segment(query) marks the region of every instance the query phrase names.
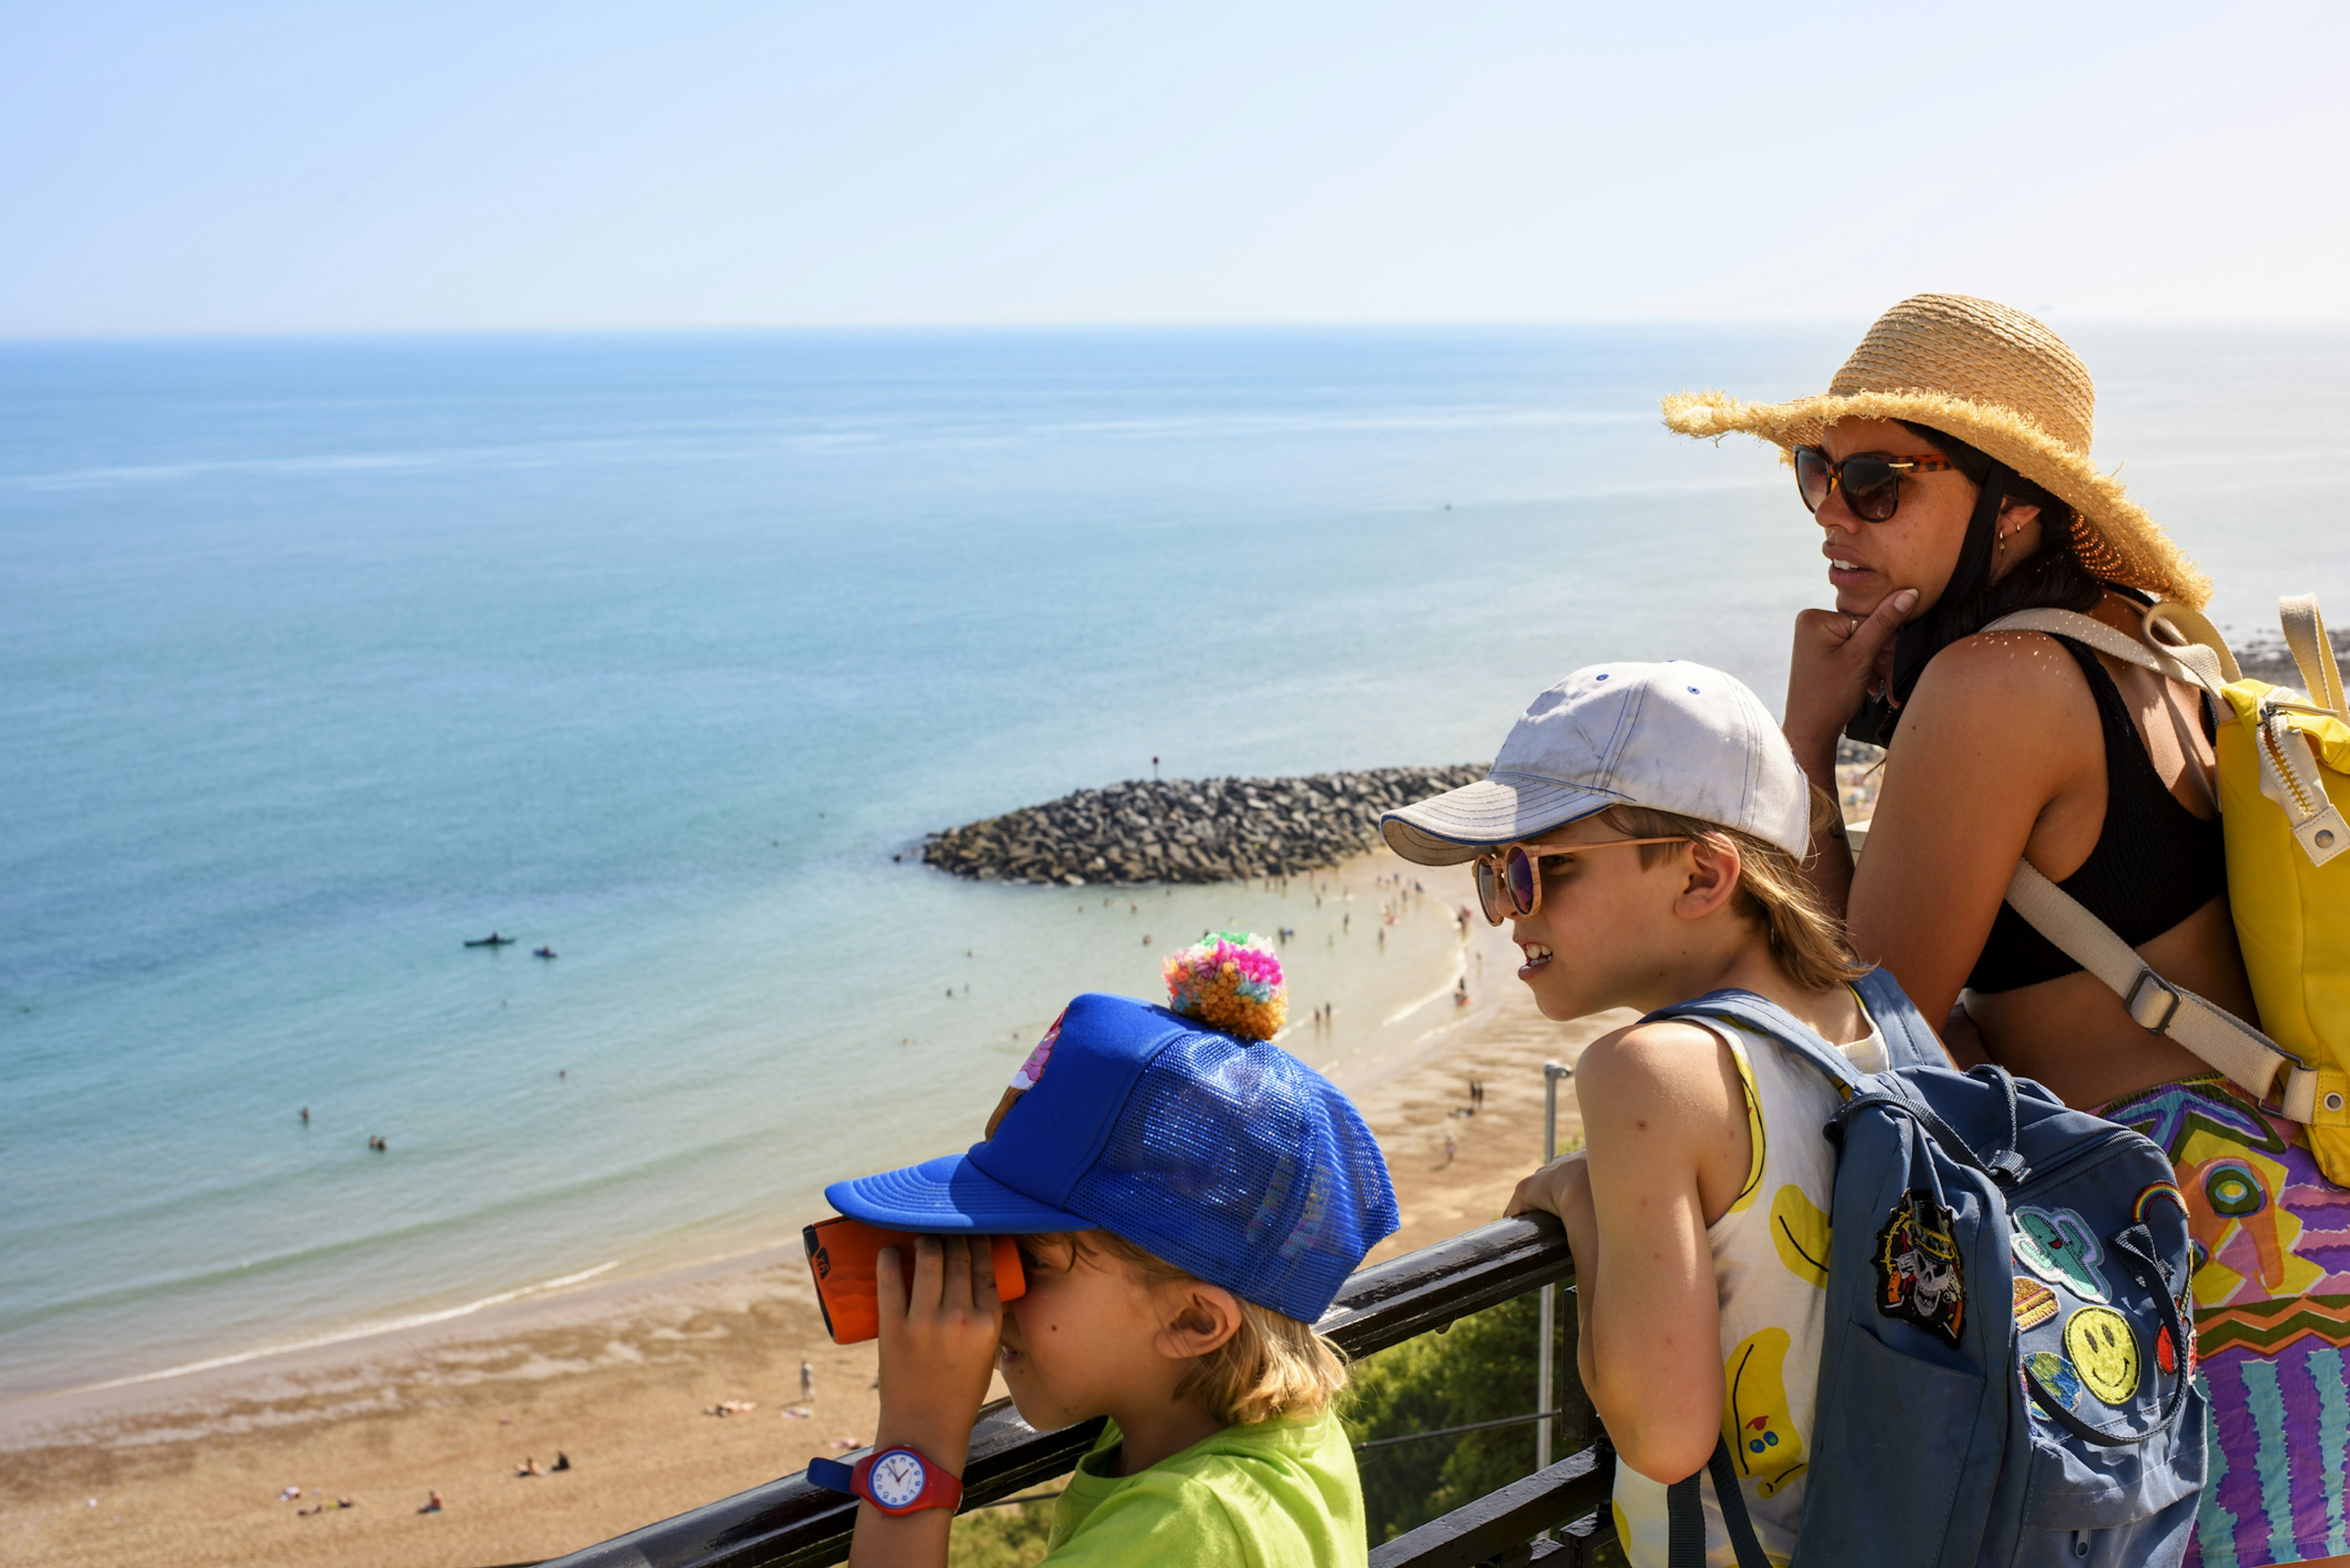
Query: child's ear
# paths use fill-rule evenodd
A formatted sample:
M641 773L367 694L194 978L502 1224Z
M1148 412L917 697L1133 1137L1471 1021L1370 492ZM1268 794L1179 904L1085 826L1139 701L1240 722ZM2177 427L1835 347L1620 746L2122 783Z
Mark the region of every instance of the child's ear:
M1161 1355L1172 1360L1189 1360L1221 1349L1238 1331L1243 1318L1237 1299L1226 1290L1202 1282L1188 1280L1168 1289L1161 1300L1160 1326L1154 1341Z
M1693 838L1685 885L1676 899L1673 913L1685 919L1701 919L1731 902L1738 888L1742 866L1738 849L1728 838L1707 835Z

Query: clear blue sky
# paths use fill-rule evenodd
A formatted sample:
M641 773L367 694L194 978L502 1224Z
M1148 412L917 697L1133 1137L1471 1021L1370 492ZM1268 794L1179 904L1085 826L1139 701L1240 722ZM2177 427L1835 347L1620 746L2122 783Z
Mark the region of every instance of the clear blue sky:
M0 3L0 336L951 323L1564 320L1867 315L1923 287L1990 295L2054 318L2350 318L2350 6L2309 5L1894 5L1179 3L494 4Z

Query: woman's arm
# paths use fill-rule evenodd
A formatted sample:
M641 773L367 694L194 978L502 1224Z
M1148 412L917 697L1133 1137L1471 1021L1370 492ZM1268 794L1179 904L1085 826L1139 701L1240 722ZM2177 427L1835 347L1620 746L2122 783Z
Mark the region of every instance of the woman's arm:
M1716 1282L1708 1238L1706 1189L1712 1186L1725 1210L1752 1157L1740 1075L1726 1046L1702 1027L1667 1023L1634 1026L1595 1042L1578 1060L1576 1083L1587 1143L1582 1157L1555 1162L1522 1184L1511 1211L1549 1207L1564 1220L1576 1261L1581 1369L1586 1389L1623 1462L1659 1481L1679 1480L1703 1467L1716 1445L1724 1396Z
M1866 695L1887 679L1894 636L1918 597L1913 589L1903 589L1887 596L1868 616L1858 620L1841 611L1807 608L1796 617L1783 729L1799 763L1814 785L1840 802L1835 766L1838 740ZM1813 836L1805 868L1816 892L1833 912L1845 911L1855 867L1839 808Z
M1846 919L1856 951L1889 970L1925 1017L1943 1018L1954 1004L1984 943L2018 861L2030 852L2040 869L2056 880L2071 874L2095 844L2103 809L2102 749L2094 700L2070 657L2047 636L1993 632L1965 639L1939 653L1918 681L1889 751L1866 855L1851 886Z

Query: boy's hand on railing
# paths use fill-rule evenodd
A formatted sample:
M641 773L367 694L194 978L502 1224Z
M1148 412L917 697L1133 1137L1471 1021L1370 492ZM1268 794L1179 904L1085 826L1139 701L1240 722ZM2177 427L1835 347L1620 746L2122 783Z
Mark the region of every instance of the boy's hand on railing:
M1596 1231L1586 1151L1576 1150L1551 1161L1518 1183L1505 1210L1505 1218L1539 1210L1557 1215L1565 1227L1579 1275L1596 1263Z
M877 1261L881 1398L875 1446L908 1445L959 1477L964 1469L972 1425L984 1398L998 1353L1002 1316L990 1248L985 1240L918 1237L910 1276L899 1248L883 1249Z
M1585 1153L1579 1149L1554 1159L1518 1183L1505 1209L1505 1218L1535 1211L1547 1212L1566 1220L1572 1208L1589 1210L1587 1164Z

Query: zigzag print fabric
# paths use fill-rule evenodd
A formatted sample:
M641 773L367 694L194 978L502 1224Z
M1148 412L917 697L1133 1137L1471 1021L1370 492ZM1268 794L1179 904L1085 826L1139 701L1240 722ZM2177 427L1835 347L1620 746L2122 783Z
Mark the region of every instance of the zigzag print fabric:
M2215 1568L2250 1568L2350 1552L2350 1193L2324 1179L2295 1124L2268 1114L2235 1085L2215 1075L2167 1085L2105 1106L2100 1115L2145 1133L2167 1152L2186 1199L2198 1261L2191 1284L2201 1379L2210 1407L2210 1475L2186 1563Z

